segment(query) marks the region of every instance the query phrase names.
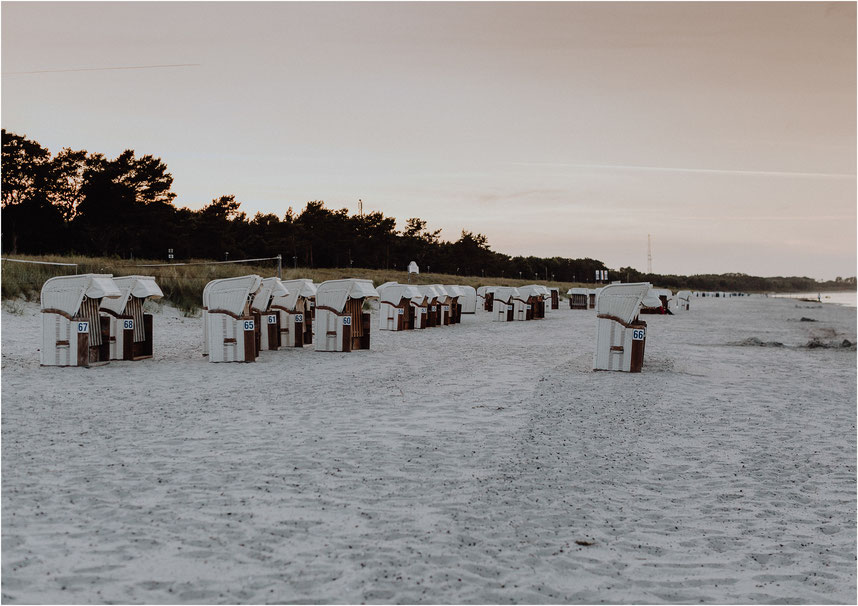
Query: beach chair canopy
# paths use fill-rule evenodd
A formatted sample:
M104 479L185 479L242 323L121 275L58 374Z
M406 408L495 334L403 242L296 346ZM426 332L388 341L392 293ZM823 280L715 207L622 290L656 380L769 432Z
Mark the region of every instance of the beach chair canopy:
M661 299L658 297L656 289L649 289L643 298L641 304L645 307L660 307L662 304Z
M540 285L526 285L528 286L517 287L523 299L526 299L532 296L550 296L550 292L547 287Z
M648 283L627 283L623 284L613 284L603 287L597 300L596 311L598 315L606 315L618 319L626 324L630 324L638 313L641 302L652 286Z
M411 261L408 266L408 272L411 273L419 274L419 268L415 261Z
M689 301L692 295L691 291L686 290L682 290L677 292L676 297L677 299Z
M523 286L517 287L521 298L526 300L532 296L540 296L543 294L535 289L533 285Z
M153 276L144 276L133 275L129 276L114 277L113 281L121 293L120 297L114 298L106 298L102 300L100 308L114 312L118 315L123 313L130 297L134 297L142 299L151 298L159 298L163 296L163 293L157 284Z
M400 284L395 282L389 282L377 288L381 301L391 303L398 306L403 299L412 300L415 298L423 298L422 294L416 286L404 284Z
M466 294L464 288L460 286L456 285L443 285L443 286L450 297L464 297Z
M287 289L288 294L284 295L276 295L272 301L272 305L277 305L291 311L295 309L300 298L310 299L316 297L317 287L310 279L294 279L292 280L282 281L283 286Z
M476 290L474 287L466 285L457 286L460 290L462 294L460 296L470 297L472 299L476 299Z
M455 296L448 292L445 286L438 284L434 284L430 286L432 286L438 293L439 298L445 298L449 296Z
M484 297L488 294L494 294L497 289L503 287L497 286L481 286L477 291L478 296Z
M428 300L440 298L444 298L446 296L446 292L442 293L433 285L421 285L417 287L419 290Z
M255 310L262 312L267 311L273 297L284 297L288 295L288 290L283 284L279 278L275 277L263 278L259 288L254 295L251 307Z
M55 309L71 316L77 313L85 296L90 299L117 298L121 297L122 293L115 283L111 274L84 274L71 276L61 276L48 279L44 284L41 290L41 310Z
M589 295L590 290L588 288L578 287L574 287L576 288L571 288L567 291L566 295Z
M661 296L666 296L669 300L672 296L672 291L665 289L651 288L646 294L641 304L645 307L658 307L662 306Z
M520 293L518 289L513 287L491 287L495 290L492 291L495 300L505 301L508 302L515 298L520 298Z
M342 313L348 299L369 298L378 298L379 294L370 280L360 279L328 280L318 285L316 293L316 307L327 307L333 309L338 313Z
M204 304L209 310L223 310L238 316L242 315L250 296L257 292L262 284L262 278L254 274L244 276L214 280L208 283L203 292Z

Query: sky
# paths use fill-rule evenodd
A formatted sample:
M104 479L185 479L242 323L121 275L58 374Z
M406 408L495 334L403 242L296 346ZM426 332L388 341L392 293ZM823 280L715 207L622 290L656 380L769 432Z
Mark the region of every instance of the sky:
M220 196L233 193L247 214L299 212L309 200L324 200L329 208L382 212L403 227L408 217L421 217L446 240L457 240L463 230L485 234L492 249L506 254L597 258L611 267L647 268L647 237L651 235L653 272L685 274L739 272L762 276L805 275L823 280L856 275L856 3L279 3L74 3L2 2L2 126L56 152L65 147L116 156L127 148L163 159L174 177L175 205L198 209Z

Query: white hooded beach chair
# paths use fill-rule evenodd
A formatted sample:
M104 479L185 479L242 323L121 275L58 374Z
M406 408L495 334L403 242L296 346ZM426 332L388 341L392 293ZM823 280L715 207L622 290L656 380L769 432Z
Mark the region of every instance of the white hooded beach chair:
M425 297L426 309L425 327L435 327L440 325L441 319L441 303L446 297L446 293L439 292L435 285L421 285L417 287Z
M423 329L428 327L429 319L429 304L433 297L428 296L421 291L420 287L414 286L415 290L417 294L411 297L410 302L413 312L413 328L418 329Z
M204 303L207 307L205 316L208 354L210 362L254 362L258 352L256 338L256 321L252 315L251 304L255 295L262 285L262 278L254 274L239 277L213 280L204 288Z
M541 314L540 317L545 318L551 307L551 290L547 287L543 285L534 285L537 293L541 294L539 313Z
M667 289L650 288L642 300L640 313L645 314L666 314L671 313L669 310L669 299L673 296L671 291Z
M263 350L276 350L281 346L280 313L271 307L275 297L281 298L288 295L288 290L279 278L275 277L263 278L259 289L254 293L251 305L251 313L256 323L257 352Z
M477 305L483 310L489 312L493 312L493 292L498 287L492 286L482 286L476 289L477 297Z
M99 307L103 299L121 297L121 293L110 274L83 274L72 276L61 276L48 279L41 289L41 318L42 328L40 354L40 364L44 366L88 366L98 363L107 363L110 358L109 335L109 318L100 316Z
M377 299L379 295L370 280L354 279L324 281L317 287L314 325L315 329L315 351L347 352L370 348L371 321L369 313L363 312L363 302L367 299Z
M613 284L604 287L599 296L596 310L597 320L596 350L594 357L594 370L612 370L630 372L640 372L643 363L646 334L646 323L638 319L640 304L650 287L650 283L632 283L628 284Z
M109 360L138 360L153 357L153 314L144 314L143 305L146 299L163 297L163 293L152 276L144 276L132 275L112 278L121 294L119 298L103 298L99 309L109 320Z
M679 311L689 311L690 307L690 300L692 296L691 291L686 290L682 290L677 292L674 296L669 299L669 309L674 312Z
M460 289L459 303L461 304L461 313L466 314L475 314L477 305L477 295L476 290L474 287L466 285L461 285L457 287Z
M448 294L449 298L450 314L449 312L450 324L458 324L461 322L462 308L462 301L465 295L465 292L463 287L456 285L443 285Z
M520 299L524 302L526 319L543 319L545 316L545 301L547 290L544 286L538 285L526 285L518 288L520 295Z
M397 331L414 329L415 307L412 303L413 297L421 298L421 293L417 287L410 285L405 285L394 282L388 282L376 288L380 296L379 315L379 329Z
M438 294L436 301L438 306L437 311L437 326L447 326L451 324L452 308L455 299L445 286L438 284L430 285Z
M595 309L596 305L597 289L588 289L588 309Z
M281 341L281 346L290 347L302 347L313 343L313 312L317 288L310 279L295 279L281 282L288 291L287 295L274 297L271 304L271 310L278 312Z
M493 315L493 321L504 322L510 322L516 320L517 301L520 301L518 289L511 287L493 287L492 293Z
M570 309L581 310L587 310L589 307L589 289L580 287L573 288L570 288L567 292L569 299Z

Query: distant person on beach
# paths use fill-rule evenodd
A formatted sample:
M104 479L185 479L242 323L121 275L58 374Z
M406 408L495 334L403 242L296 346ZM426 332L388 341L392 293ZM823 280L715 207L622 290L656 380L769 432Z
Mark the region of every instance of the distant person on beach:
M821 293L818 293L818 301L821 302Z

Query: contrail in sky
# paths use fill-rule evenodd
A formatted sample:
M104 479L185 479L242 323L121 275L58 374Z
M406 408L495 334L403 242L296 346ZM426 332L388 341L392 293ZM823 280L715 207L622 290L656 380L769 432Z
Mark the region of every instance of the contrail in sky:
M202 64L166 64L164 65L126 66L114 67L82 68L69 69L47 70L22 71L12 72L3 72L2 75L40 74L45 73L56 73L79 72L94 71L125 70L154 69L162 68L191 67L199 66Z
M731 174L761 176L792 177L827 178L848 179L855 179L857 175L842 173L799 172L779 171L766 171L723 169L689 168L677 167L660 167L637 165L582 164L561 163L516 162L512 164L523 166L537 166L579 168L612 169L669 172L719 174Z

